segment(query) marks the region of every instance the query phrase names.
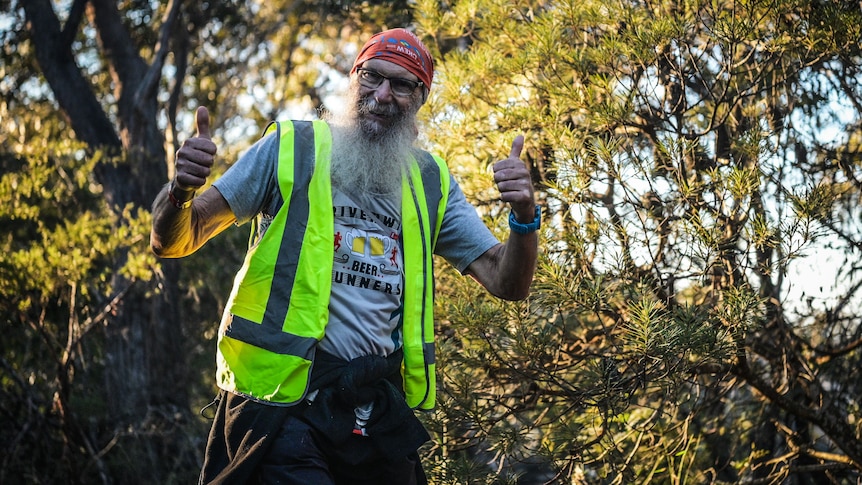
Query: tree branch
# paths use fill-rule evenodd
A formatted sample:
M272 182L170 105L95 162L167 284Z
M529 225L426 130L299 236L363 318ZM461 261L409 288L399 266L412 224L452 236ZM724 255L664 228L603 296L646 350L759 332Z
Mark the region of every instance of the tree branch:
M113 126L95 96L88 82L77 65L71 50L72 43L66 41L66 37L61 30L60 24L50 0L29 0L22 3L28 27L35 49L36 57L43 74L60 106L77 137L94 150L106 147L119 148L121 143ZM67 28L77 24L67 23Z
M169 4L163 18L162 24L159 30L159 39L155 49L156 54L154 59L135 92L133 104L135 113L140 114L146 111L143 107L144 104L154 98L157 94L158 83L165 60L170 49L170 44L169 40L175 24L180 14L180 7L182 2L179 0L170 0Z

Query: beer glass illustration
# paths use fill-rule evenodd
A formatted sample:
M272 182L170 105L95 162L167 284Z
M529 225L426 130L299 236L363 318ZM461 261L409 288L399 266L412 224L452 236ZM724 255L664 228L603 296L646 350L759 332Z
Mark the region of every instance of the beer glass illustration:
M389 252L392 248L393 242L391 238L384 236L371 234L361 231L355 232L351 231L346 234L345 240L352 253L370 258L375 258L388 257Z

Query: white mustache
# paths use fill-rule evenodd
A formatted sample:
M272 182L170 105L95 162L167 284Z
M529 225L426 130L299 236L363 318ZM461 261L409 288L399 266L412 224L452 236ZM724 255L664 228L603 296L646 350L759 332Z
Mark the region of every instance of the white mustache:
M358 108L359 113L364 114L371 114L392 117L403 115L403 111L396 105L391 103L381 103L371 97L367 97L360 102Z

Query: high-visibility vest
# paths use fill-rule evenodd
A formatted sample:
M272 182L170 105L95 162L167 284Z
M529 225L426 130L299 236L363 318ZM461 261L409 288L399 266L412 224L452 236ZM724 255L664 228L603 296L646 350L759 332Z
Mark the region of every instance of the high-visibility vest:
M334 222L330 171L331 137L328 125L322 121L294 121L270 124L265 135L275 130L279 141L277 177L279 189L284 202L262 237L249 248L242 267L236 277L219 333L217 348L217 383L220 388L255 400L287 405L295 404L306 396L317 343L322 339L328 319L334 255ZM416 152L429 160L420 166L415 160L405 172L402 185L402 246L404 265L403 363L402 374L407 403L413 408L430 409L434 407L436 386L435 371L433 301L433 251L447 203L450 181L448 168L443 160L426 152Z

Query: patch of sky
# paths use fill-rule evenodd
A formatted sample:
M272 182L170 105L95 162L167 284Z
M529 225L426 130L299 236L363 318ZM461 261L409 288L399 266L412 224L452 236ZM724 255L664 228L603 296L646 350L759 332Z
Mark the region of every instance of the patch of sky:
M0 33L3 33L11 31L13 26L16 22L16 18L12 15L8 14L0 14Z
M846 279L839 277L841 269L846 266L846 260L849 250L837 236L822 237L810 244L802 257L791 260L788 266L786 301L803 311L813 308L822 311L828 308L835 308L847 292ZM815 145L828 148L839 148L849 140L848 126L858 126L860 114L841 93L831 73L812 75L801 81L809 100L818 102L818 108L810 110L794 109L789 116L792 127L807 139L806 146ZM857 233L848 235L857 240L862 236ZM858 308L862 303L857 297L854 308ZM839 183L843 174L839 172L837 176ZM856 79L857 86L862 79ZM806 187L797 187L800 191Z

